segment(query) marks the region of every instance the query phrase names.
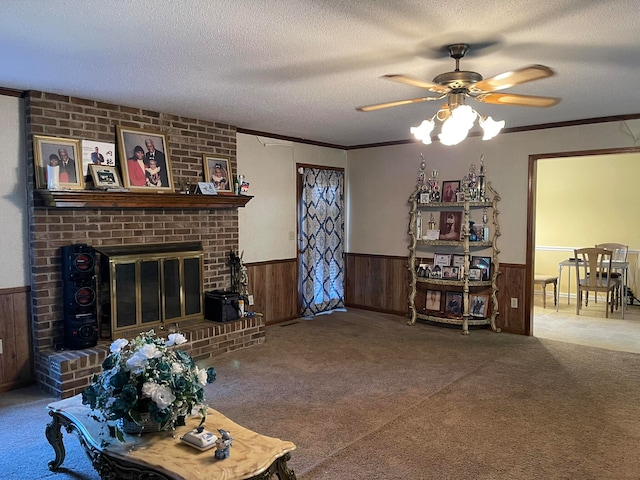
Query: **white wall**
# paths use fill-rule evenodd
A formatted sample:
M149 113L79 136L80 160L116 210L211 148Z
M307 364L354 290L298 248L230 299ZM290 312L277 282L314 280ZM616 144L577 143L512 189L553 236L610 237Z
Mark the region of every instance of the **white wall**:
M581 151L634 146L634 140L626 131L622 121L515 133L504 133L486 143L478 137L471 137L454 147L446 147L436 143L427 146L420 143L348 151L349 215L350 213L348 252L355 253L394 255L407 255L408 198L415 185L420 161L419 154L424 153L428 172L435 168L440 172L439 181L462 179L472 162L478 166L480 155L484 153L488 179L501 196L499 220L502 234L498 242L501 262L526 264L526 229L528 178L528 156L535 154ZM630 129L638 136L640 126L637 122L629 122Z
M456 147L445 147L437 143L431 145L413 144L346 151L291 142L283 142L238 133L238 170L250 183L250 195L256 197L239 210L240 250L245 252L245 263L296 258L296 190L295 163L343 167L347 175L347 252L407 256L408 197L414 188L419 167L419 154L423 153L427 162L427 172L436 167L440 172L439 181L460 179L467 171L470 163L478 163L480 155L484 153L489 179L501 195L500 212L501 236L499 243L501 262L526 264L526 224L528 155L536 154L634 146L634 141L621 122L502 134L487 143L473 136ZM0 177L0 221L2 225L0 259L3 269L0 278L0 289L28 285L27 221L26 216L26 177L21 100L0 95L0 142L4 175ZM632 134L640 137L640 122L629 122Z
M0 288L22 287L28 285L28 255L26 181L26 157L24 151L24 129L22 119L23 104L20 98L0 95L0 163L4 172L0 177L0 226L1 232L0 264L1 268L0 279Z
M254 197L245 207L239 209L239 250L244 252L243 260L248 263L253 262L297 258L297 246L295 238L297 230L296 199L296 164L299 163L346 168L346 152L342 150L271 139L254 135L237 134L237 153L238 173L244 175L250 184L249 194Z

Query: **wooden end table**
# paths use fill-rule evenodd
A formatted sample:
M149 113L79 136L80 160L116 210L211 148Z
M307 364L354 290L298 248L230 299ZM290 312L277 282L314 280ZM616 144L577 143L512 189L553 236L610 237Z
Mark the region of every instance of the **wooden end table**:
M275 474L279 480L297 480L294 471L288 467L287 462L296 446L291 442L261 435L237 424L213 409L209 409L204 427L214 432L219 428L226 430L233 436L230 458L222 460L214 460L214 448L202 452L181 442L179 438L185 433L197 427L200 421L199 417L187 419L186 425L169 431L139 435L125 435L126 443L121 443L115 438L110 436L108 426L94 418L94 412L87 406L82 404L81 395L48 404L49 413L53 420L46 427L46 436L55 451L55 459L49 463L49 468L54 471L61 465L65 457L65 452L61 427L65 428L68 433L75 433L101 479L164 479L199 480L203 478L231 480L249 479L254 480L269 480Z

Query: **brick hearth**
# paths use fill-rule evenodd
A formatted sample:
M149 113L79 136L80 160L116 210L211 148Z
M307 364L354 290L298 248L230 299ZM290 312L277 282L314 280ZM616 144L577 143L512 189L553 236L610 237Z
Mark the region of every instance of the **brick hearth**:
M208 322L191 326L179 330L188 339L187 343L181 344L179 349L189 353L197 364L201 366L215 366L214 356L255 345L265 341L265 324L262 316L256 316L252 318L244 318L225 323ZM110 341L101 341L98 345L92 348L77 350L55 351L51 349L43 349L38 354L38 363L48 365L47 374L42 386L49 392L62 398L68 398L80 393L88 386L94 373L99 373L102 369L101 365L109 351ZM167 336L160 332L155 332L160 336Z

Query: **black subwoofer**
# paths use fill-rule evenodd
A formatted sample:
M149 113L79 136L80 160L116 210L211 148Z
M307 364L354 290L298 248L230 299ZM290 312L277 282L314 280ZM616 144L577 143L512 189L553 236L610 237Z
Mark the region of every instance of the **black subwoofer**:
M65 347L71 349L80 349L93 347L97 344L99 332L97 316L95 254L93 248L84 244L75 244L61 248L61 256L63 289L64 341Z

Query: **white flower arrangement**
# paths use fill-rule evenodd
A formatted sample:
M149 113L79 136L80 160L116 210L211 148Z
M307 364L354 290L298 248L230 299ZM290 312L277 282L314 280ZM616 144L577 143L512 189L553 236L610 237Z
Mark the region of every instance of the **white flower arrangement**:
M120 339L114 341L110 348L110 353L102 363L103 373L94 375L91 385L82 393L82 402L99 411L104 419L109 421L120 420L132 421L139 425L147 415L150 420L159 424L161 429L171 429L178 425L190 414L200 415L203 423L206 417L207 407L204 403L204 385L215 382L216 372L213 366L205 369L197 367L189 354L174 347L188 341L181 333L170 334L166 341L155 336L155 331L151 331L139 335L132 340ZM122 440L122 435L116 426L116 435Z

